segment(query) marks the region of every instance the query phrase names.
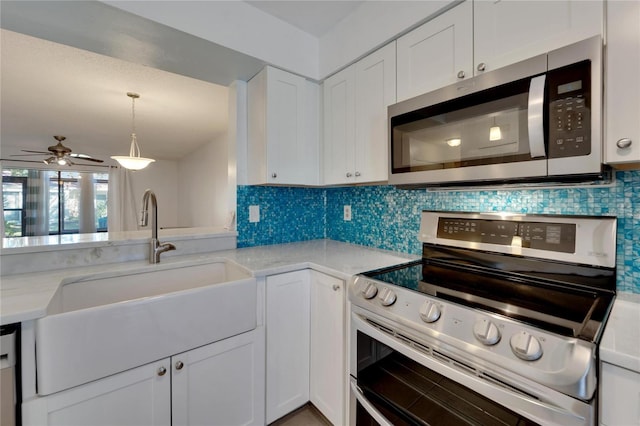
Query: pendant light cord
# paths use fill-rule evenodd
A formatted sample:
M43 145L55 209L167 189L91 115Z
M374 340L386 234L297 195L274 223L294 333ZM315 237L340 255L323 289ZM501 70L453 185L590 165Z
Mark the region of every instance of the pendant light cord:
M131 143L129 155L131 157L140 157L140 150L137 141L135 123L135 100L140 96L132 93L127 93L127 95L131 97L132 101L132 124Z

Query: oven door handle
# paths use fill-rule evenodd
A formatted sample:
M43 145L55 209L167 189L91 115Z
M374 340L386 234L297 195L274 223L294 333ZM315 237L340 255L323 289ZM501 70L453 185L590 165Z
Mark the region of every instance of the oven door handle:
M393 426L393 424L388 420L369 402L364 394L358 386L355 379L351 378L350 386L357 400L374 420L380 424L380 426Z

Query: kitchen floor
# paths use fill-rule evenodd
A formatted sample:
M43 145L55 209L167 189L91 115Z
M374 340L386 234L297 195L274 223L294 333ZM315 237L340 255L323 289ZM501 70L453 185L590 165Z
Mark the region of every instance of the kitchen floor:
M332 426L330 422L311 404L306 404L306 405L270 424L269 426Z

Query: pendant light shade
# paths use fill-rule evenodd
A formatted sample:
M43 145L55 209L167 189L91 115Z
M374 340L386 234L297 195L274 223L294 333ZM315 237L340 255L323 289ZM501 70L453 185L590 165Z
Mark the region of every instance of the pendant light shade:
M154 159L146 158L140 156L140 149L138 145L135 130L135 100L141 96L136 93L128 92L126 95L132 99L132 125L131 142L129 156L112 156L111 158L117 161L124 168L132 170L140 170L146 168L151 163L155 161Z
M492 141L497 141L502 139L501 128L496 123L496 119L494 116L493 121L493 125L490 129L489 140Z

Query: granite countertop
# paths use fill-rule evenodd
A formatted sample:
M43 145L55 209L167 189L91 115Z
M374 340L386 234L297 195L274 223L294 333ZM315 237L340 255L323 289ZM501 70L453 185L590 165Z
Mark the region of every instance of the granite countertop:
M613 309L607 323L600 347L600 358L602 361L640 373L640 294L619 293L614 303Z
M136 244L140 242L148 242L151 230L146 230L110 232L71 234L24 237L9 237L2 238L1 254L15 254L63 250L70 249L99 247L107 245L114 246ZM236 236L238 231L231 231L222 227L201 227L199 228L175 228L158 230L158 237L161 239L169 237L173 240L179 241L185 239L207 238L213 236Z
M49 302L62 282L85 276L103 274L107 272L126 274L128 270L137 272L184 266L190 263L201 263L224 259L235 262L251 271L255 277L259 277L310 268L347 280L356 273L404 263L420 257L329 240L315 240L303 242L217 251L209 253L167 257L160 264L151 265L145 260L71 268L52 271L1 276L0 289L0 325L32 320L45 316ZM600 360L640 373L640 295L619 292L606 327L600 347Z
M357 273L403 263L420 257L329 240L313 240L313 241L219 251L203 254L168 257L159 264L151 265L146 261L137 261L72 268L48 272L30 273L2 276L0 286L0 325L32 320L45 316L49 302L62 282L71 280L75 277L102 274L106 272L121 273L185 266L185 263L201 263L223 258L235 262L248 269L257 277L288 272L309 267L345 280Z

